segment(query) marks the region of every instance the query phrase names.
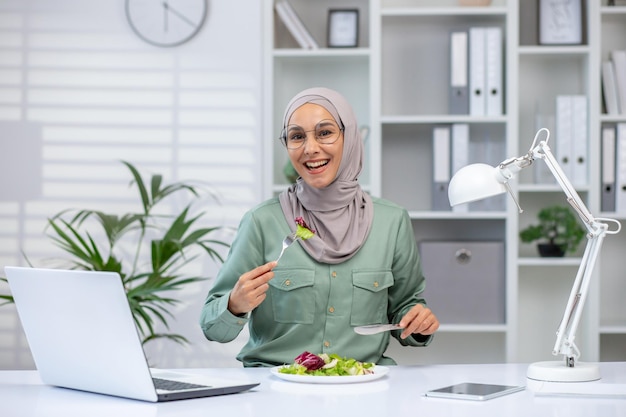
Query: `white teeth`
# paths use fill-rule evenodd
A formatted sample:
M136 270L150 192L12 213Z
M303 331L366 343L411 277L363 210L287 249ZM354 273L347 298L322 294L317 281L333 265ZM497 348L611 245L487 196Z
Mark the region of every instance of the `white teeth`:
M311 169L317 168L327 164L328 162L326 159L325 161L321 161L315 162L306 163L306 166Z

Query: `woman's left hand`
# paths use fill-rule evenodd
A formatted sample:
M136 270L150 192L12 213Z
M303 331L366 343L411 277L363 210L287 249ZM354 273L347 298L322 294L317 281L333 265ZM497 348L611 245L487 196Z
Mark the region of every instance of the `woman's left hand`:
M417 304L406 313L399 323L399 325L404 328L400 337L404 339L414 333L418 333L422 335L431 335L435 333L439 327L439 321L432 311L427 307L421 304Z

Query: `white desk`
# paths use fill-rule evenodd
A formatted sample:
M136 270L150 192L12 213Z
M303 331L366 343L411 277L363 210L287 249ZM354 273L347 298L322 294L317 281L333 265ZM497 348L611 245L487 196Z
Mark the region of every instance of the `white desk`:
M226 417L267 416L414 416L480 416L535 417L548 416L587 417L591 416L614 417L626 417L626 399L578 397L539 396L528 390L483 402L427 398L422 395L427 390L465 381L517 385L525 385L526 364L399 366L390 368L389 374L378 380L356 384L326 385L294 383L281 380L270 374L268 369L225 368L194 370L205 374L236 378L243 377L260 382L259 386L250 391L231 395L155 404L76 391L42 385L36 371L0 371L0 414L4 417L20 416L107 417L217 416ZM613 383L626 384L626 363L601 363L602 380L594 383Z

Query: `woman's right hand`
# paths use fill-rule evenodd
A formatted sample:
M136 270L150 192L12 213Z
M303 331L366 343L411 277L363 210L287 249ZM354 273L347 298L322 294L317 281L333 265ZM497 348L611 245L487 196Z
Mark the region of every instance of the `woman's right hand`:
M249 312L261 304L266 297L266 293L269 288L268 282L274 277L273 268L277 266L277 261L271 261L252 270L241 275L230 293L228 304L228 310L235 315L241 315Z

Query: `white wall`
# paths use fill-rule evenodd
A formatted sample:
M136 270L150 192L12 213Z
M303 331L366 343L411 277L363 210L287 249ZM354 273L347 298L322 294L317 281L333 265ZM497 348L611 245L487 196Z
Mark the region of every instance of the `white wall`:
M124 0L0 0L0 198L0 272L5 265L25 265L22 249L36 266L50 266L50 259L59 255L43 232L48 217L64 209L74 207L123 212L137 208L127 185L130 178L119 160L128 160L147 173L161 172L168 180L200 179L211 182L221 201L206 207L211 225L236 226L243 212L262 199L261 91L261 6L258 0L209 0L208 20L196 39L177 48L156 48L135 37L124 17ZM211 281L184 292L185 303L176 310L172 331L185 335L192 343L184 348L170 342L155 343L146 347L152 366L181 367L240 366L234 358L246 335L225 346L204 340L198 325L199 312ZM0 369L33 368L32 359L12 305L0 307ZM206 260L194 266L206 276L214 277L217 266ZM233 234L223 233L220 237L229 241Z

